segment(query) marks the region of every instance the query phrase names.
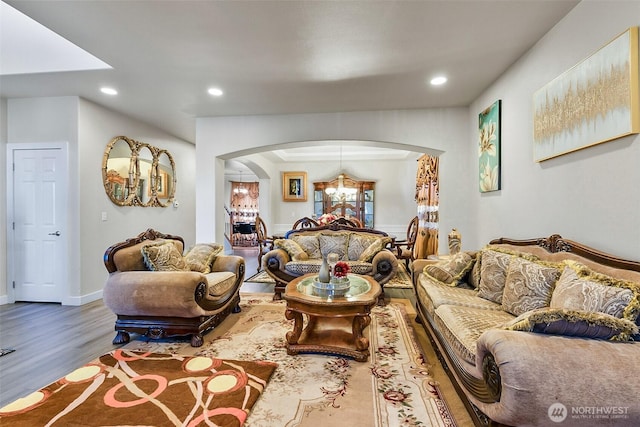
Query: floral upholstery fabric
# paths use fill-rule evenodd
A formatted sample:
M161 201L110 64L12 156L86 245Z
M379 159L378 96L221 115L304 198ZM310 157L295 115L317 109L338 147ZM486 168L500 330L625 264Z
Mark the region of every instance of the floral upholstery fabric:
M500 304L502 303L502 296L506 280L507 269L512 256L507 254L491 250L483 250L481 253L481 271L478 296Z
M173 242L169 241L164 241L164 242L146 245L141 248L141 252L143 256L145 264L150 271L187 271L188 269L187 265L182 255L178 250Z
M518 257L514 257L509 264L505 281L505 286L502 298L502 306L505 311L517 316L531 310L548 306L551 299L553 288L561 273L561 269L551 266L547 266Z
M550 307L559 309L580 310L591 312L598 312L605 313L618 318L622 318L625 310L631 303L634 297L632 290L618 287L610 286L585 278L580 278L575 270L571 266L565 267L557 284L550 303Z
M292 236L291 240L295 242L305 251L308 256L308 259L319 259L323 256L320 251L320 246L318 238L315 234L313 235L296 235Z
M223 246L215 243L213 244L197 244L187 252L188 253L184 256L184 260L189 270L200 272L204 274L210 273L212 264L218 254L222 252Z

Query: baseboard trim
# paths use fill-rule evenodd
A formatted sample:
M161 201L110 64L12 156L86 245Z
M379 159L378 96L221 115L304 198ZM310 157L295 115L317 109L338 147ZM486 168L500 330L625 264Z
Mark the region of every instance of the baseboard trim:
M81 296L70 296L63 299L62 304L63 305L78 306L82 305L101 299L103 294L103 290L100 290L95 292Z
M3 305L8 304L8 295L0 295L0 305Z

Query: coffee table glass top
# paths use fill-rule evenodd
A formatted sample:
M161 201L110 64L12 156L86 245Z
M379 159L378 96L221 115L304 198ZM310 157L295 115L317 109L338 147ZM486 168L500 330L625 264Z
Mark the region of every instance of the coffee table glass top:
M329 300L333 299L353 297L367 293L371 290L371 284L365 279L356 275L349 274L347 277L349 278L349 288L345 291L335 292L335 293L330 290L320 290L313 286L318 277L314 275L303 279L298 283L296 289L299 293Z

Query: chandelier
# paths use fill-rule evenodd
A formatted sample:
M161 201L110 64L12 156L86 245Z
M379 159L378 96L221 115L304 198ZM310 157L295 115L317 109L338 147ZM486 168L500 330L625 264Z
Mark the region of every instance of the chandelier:
M242 170L240 170L240 183L233 189L233 193L238 194L246 194L248 193L248 189L243 186L242 175Z
M339 199L344 200L348 196L357 193L357 189L350 187L345 187L344 182L345 175L341 172L338 176L338 184L337 188L333 187L329 187L325 189L326 194L332 196L336 195ZM340 170L342 170L342 144L340 147Z

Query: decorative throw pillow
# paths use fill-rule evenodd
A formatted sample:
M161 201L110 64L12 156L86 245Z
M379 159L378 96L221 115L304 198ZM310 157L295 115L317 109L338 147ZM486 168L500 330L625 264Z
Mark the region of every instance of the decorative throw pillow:
M618 318L626 318L630 320L635 320L637 316L631 306L638 303L638 291L597 281L592 275L586 274L580 277L578 271L587 271L581 269L586 267L576 264L569 263L564 269L551 298L550 307L561 309L579 310L605 313Z
M490 250L483 250L481 253L481 270L478 297L480 297L494 302L500 304L502 303L502 296L506 280L507 269L512 257L512 255Z
M322 256L320 250L319 241L317 235L296 235L292 236L290 240L292 240L300 245L307 255L309 259L320 259Z
M469 273L467 282L471 286L476 289L480 288L479 287L481 274L481 252L477 252L475 256L475 261L471 270Z
M474 260L467 252L459 252L450 258L435 264L425 266L423 271L425 274L438 281L449 285L456 286L458 283L474 265Z
M190 249L184 257L184 260L189 270L200 272L204 274L207 274L211 272L211 267L217 255L223 250L223 246L218 244L212 243L214 244L197 244Z
M335 253L339 256L339 260L348 261L348 248L349 234L335 233L331 234L323 235L324 234L319 235L318 238L320 245L321 256L325 258L329 253Z
M384 237L382 238L377 238L362 252L360 256L357 260L361 262L371 262L374 257L388 245L391 241L391 237Z
M544 265L540 263L530 261L526 259L517 257L513 257L508 267L504 291L502 297L502 306L504 310L516 316L518 316L528 311L535 309L549 306L549 304L554 286L561 273L559 266Z
M359 260L366 249L370 247L374 243L381 239L375 236L371 235L356 233L351 233L349 238L348 249L348 256L349 260Z
M188 271L187 265L184 260L181 253L178 250L173 242L169 241L163 241L165 242L149 244L142 247L141 250L145 264L150 271Z
M617 318L604 313L557 309L547 307L526 312L504 325L502 329L517 331L535 332L540 333L620 341L629 341L634 334L638 334L638 326L629 320Z
M274 246L284 250L288 253L292 260L296 261L300 261L309 259L308 255L302 247L295 241L291 239L276 239L274 242Z

